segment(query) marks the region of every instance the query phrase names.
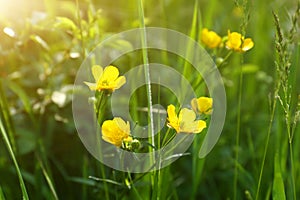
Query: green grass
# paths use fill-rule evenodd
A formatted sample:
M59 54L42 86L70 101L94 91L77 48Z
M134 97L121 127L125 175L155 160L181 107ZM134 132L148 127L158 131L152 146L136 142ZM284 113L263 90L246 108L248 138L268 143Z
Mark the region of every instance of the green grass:
M0 8L0 129L1 133L0 146L0 199L102 199L254 199L297 199L300 195L300 161L299 157L300 139L299 118L300 108L300 70L299 1L248 1L244 0L226 1L215 0L211 1L201 0L187 1L181 0L145 1L78 1L34 1L30 3L31 7L19 5L15 0L13 12L7 8ZM72 116L72 86L77 72L82 62L99 43L112 35L132 28L160 26L184 33L201 44L200 39L201 30L206 27L225 37L228 30L240 32L247 37L252 38L255 44L254 48L244 53L231 52L225 49L218 51L206 49L215 61L220 57L226 59L219 67L226 87L227 109L225 125L221 136L216 146L204 159L199 159L198 155L206 130L195 137L193 143L186 153L173 163L165 168L146 173L133 173L117 171L104 165L91 156L79 139ZM198 96L209 95L201 76L194 76L193 67L183 59L168 52L143 49L118 58L114 63L119 69L121 76L136 65L144 64L144 71L137 75L146 79L146 86L138 89L131 98L131 116L142 125L149 124L149 136L154 136L153 127L154 119L151 113L140 110L153 110L152 105L158 103L166 107L171 103L176 104L177 100L167 88L150 83L149 64L153 62L169 65L184 75L194 88ZM158 147L173 134L173 130L169 129L169 135L164 137L168 130L165 126L154 139L150 137L144 141ZM118 50L130 48L130 44L123 41L112 45ZM106 112L102 119L111 119L109 96L105 105ZM140 37L142 46L146 46L148 34L141 28ZM55 100L55 93L66 97L62 102ZM185 51L187 56L193 55L193 49L191 45ZM152 152L153 148L149 145L143 150ZM131 122L132 134L135 122Z

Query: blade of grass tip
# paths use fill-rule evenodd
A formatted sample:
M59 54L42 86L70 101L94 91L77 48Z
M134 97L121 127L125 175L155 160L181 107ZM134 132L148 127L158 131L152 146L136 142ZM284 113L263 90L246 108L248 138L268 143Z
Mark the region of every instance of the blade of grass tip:
M199 86L202 82L203 84L203 80L201 76L196 76L196 78L193 82L193 88L195 88L196 93L199 92L201 91L199 90L201 90ZM198 18L197 22L198 20L197 26L198 24L198 31L201 31L203 29L203 25L202 18L201 10L199 7L198 14ZM198 38L198 42L199 40L201 38Z
M143 5L143 1L141 0L137 0L139 16L140 30L142 49L142 53L144 68L144 74L145 78L147 95L148 105L148 123L149 127L148 132L148 141L151 145L155 146L154 137L155 135L154 130L154 126L152 101L151 82L150 75L149 62L147 48L147 36L145 28L144 15ZM152 148L153 147L149 146L150 160L150 164L151 166L153 162L154 164L155 153ZM154 189L154 185L155 177L154 179L155 174L154 170L151 174L151 183L152 189Z
M272 196L273 200L285 200L286 198L284 187L284 183L283 180L280 166L280 162L278 150L277 151L274 156L274 174L273 187Z
M191 38L194 40L198 39L197 38L197 24L198 4L198 0L195 0L194 10L193 13L193 17L191 26L189 36ZM192 55L193 57L193 51L194 53L193 46L193 42L189 42L187 47L186 56L187 58L191 58ZM184 64L183 65L183 75L186 77L188 77L189 73L188 69L189 63L187 60L183 60ZM185 94L185 92L182 93ZM183 79L182 81L184 81Z
M7 134L5 129L4 128L2 121L2 118L0 121L0 130L3 137L3 138L8 150L11 157L15 166L19 180L20 185L22 193L22 196L23 200L27 200L29 199L25 184L20 170L19 167L18 163L15 156L11 145Z

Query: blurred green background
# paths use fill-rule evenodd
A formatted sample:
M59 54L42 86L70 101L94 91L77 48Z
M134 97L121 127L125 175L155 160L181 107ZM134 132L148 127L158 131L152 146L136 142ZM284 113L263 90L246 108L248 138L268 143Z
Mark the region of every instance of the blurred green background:
M292 18L297 8L297 1L264 0L240 1L198 0L196 26L192 26L195 0L148 0L143 2L146 26L165 27L189 35L194 28L196 32L195 38L198 42L201 28L208 27L223 36L227 35L227 30L240 31L242 23L246 21L245 35L252 38L255 44L254 48L244 54L234 53L221 71L226 88L227 100L227 115L222 135L212 152L204 159L197 159L198 148L194 144L189 151L192 155L184 156L168 167L163 169L157 185L151 183L152 173L144 175L122 173L104 166L91 156L84 147L77 134L73 121L71 104L72 96L72 86L77 70L86 56L103 40L113 34L133 28L139 27L138 1L112 1L100 0L96 1L22 0L0 0L0 75L2 136L0 140L0 199L20 199L22 194L17 173L3 136L7 135L20 168L30 199L204 199L260 199L292 199L300 195L300 134L299 127L295 126L290 152L286 122L286 114L278 99L273 97L277 79L275 60L280 64L280 55L276 50L276 27L272 11L278 14L282 31L286 36L294 23L297 28L300 22ZM296 113L299 108L300 81L299 76L300 32L298 28L285 51L290 53L289 86L291 121L297 121ZM261 182L260 192L256 196L271 116L270 108L273 101L277 101ZM98 177L102 180L96 180L88 176Z

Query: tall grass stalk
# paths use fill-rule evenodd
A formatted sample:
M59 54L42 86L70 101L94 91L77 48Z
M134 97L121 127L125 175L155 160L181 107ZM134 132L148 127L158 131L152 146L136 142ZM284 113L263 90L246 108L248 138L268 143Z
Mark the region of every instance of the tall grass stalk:
M276 54L278 59L275 63L276 67L276 83L274 95L273 100L273 104L271 112L271 116L267 136L262 164L259 177L258 186L256 194L256 199L259 199L259 194L264 167L271 130L275 113L276 106L276 102L279 101L282 108L285 114L285 125L286 125L289 149L289 156L291 168L291 173L292 195L294 200L298 199L296 195L295 172L294 166L293 147L293 135L292 118L296 116L295 112L293 117L291 105L292 105L292 87L289 82L290 76L291 63L290 61L291 57L291 53L290 49L293 45L293 41L294 36L297 31L297 21L300 14L300 1L298 1L298 6L292 18L292 27L289 32L287 36L285 36L279 22L279 18L274 11L273 14L276 30Z
M147 44L147 34L145 28L145 21L143 5L143 1L141 0L137 0L139 19L140 32L142 49L142 54L144 70L144 74L146 85L147 97L148 117L148 142L153 146L155 146L154 137L155 136L154 129L153 111L152 102L151 80L150 74L149 63ZM154 162L155 156L155 152L154 152L152 147L150 146L149 145L150 160L150 164L151 166ZM151 173L151 181L152 189L156 188L155 187L155 171L154 171L152 172ZM154 198L156 197L151 197Z
M239 162L239 145L240 141L241 123L241 115L242 101L243 81L243 71L242 66L244 62L243 56L241 54L240 57L239 76L239 81L238 98L237 117L236 135L235 150L235 158L233 186L233 199L235 200L237 197L237 187L239 168L238 169ZM249 10L247 10L247 6L248 2L247 0L244 0L242 5L243 11L243 20L240 28L241 30L242 35L245 35L248 22L249 18ZM239 8L239 5L237 1L235 2L237 5ZM227 56L231 56L229 52Z
M272 127L274 119L276 107L277 102L275 97L278 95L278 94L280 83L277 83L275 88L274 97L271 107L271 113L268 127L267 136L264 147L264 151L262 160L261 164L259 177L258 182L258 183L255 200L258 200L259 198L259 194L261 186L262 176L263 174L266 157L269 144L271 132L272 131Z
M5 108L1 107L3 106L3 97L1 94L1 100L0 98L1 103L0 104L1 106L0 113L1 111L0 127L1 134L4 140L4 142L12 159L16 169L19 180L20 188L21 186L22 196L23 200L28 200L29 198L25 184L17 161L13 149L9 140L9 138L4 126L3 122L9 123L6 120L5 122L3 118L2 120L3 114L4 113L2 113ZM3 94L2 83L0 79L0 93Z
M292 17L292 27L289 32L287 36L284 35L279 22L279 17L273 12L275 23L277 36L276 51L278 55L278 60L276 63L279 81L281 82L282 96L280 92L278 98L285 115L285 123L287 130L288 141L289 149L290 160L291 170L291 177L292 187L293 199L297 199L296 195L295 172L294 166L293 147L293 138L292 127L291 127L293 115L292 110L292 91L293 89L291 84L290 86L290 72L292 64L290 60L292 54L289 48L293 46L293 41L295 34L297 31L297 24L298 18L300 14L300 1L298 1L298 7L295 12L295 13ZM296 115L296 113L293 114Z

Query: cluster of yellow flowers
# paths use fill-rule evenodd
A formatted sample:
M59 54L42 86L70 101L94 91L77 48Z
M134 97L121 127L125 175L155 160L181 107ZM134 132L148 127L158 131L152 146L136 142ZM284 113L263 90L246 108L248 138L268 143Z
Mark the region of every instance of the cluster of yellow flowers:
M200 35L202 43L208 47L209 48L217 48L222 47L224 46L223 42L225 41L225 45L227 49L232 50L238 52L245 52L251 49L254 45L254 43L251 38L246 38L239 33L237 32L230 32L230 30L228 30L228 35L222 38L215 32L214 31L210 31L206 28L205 28L201 31L201 35Z
M192 109L185 108L181 109L177 116L175 106L171 104L167 108L167 126L170 128L175 129L176 133L199 133L207 126L205 121L197 118L197 114L203 115L211 114L213 102L212 98L205 97L195 98L191 100L191 105ZM130 151L139 148L140 144L139 140L135 139L131 134L130 124L127 120L126 123L122 118L116 117L111 120L107 120L103 122L102 127L102 138L103 140L116 146ZM92 74L96 83L84 82L92 91L104 92L108 92L110 93L124 85L126 82L126 78L123 76L119 76L119 71L116 67L112 66L108 66L104 69L98 65L94 65L92 68Z

